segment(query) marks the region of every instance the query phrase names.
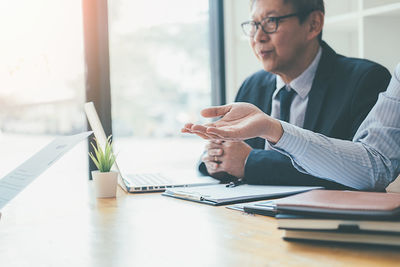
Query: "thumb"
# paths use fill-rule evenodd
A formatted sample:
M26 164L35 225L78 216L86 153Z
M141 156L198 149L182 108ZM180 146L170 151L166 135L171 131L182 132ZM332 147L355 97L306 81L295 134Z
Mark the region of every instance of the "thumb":
M223 105L225 106L220 106L207 108L202 110L201 113L202 116L208 118L223 116L231 110L231 105Z

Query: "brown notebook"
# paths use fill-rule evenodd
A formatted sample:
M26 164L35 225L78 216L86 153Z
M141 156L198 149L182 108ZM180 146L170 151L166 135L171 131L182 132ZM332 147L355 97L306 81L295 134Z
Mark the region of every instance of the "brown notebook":
M365 192L355 191L320 190L314 190L307 192L274 201L276 202L278 212L293 214L336 217L354 218L367 217L378 219L388 219L395 218L400 216L400 194L392 193Z
M298 240L307 241L311 240L318 241L324 241L344 243L350 243L367 244L393 246L400 246L400 234L394 234L376 233L362 232L346 233L334 231L313 231L291 230L285 230L284 239L289 241L294 240Z

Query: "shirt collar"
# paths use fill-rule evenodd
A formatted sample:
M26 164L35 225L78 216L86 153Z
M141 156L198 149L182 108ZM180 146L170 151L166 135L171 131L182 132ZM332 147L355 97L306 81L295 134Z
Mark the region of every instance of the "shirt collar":
M303 73L289 83L289 87L293 89L301 98L306 98L309 93L311 89L312 85L322 53L322 49L320 46L318 52L313 61ZM279 92L282 87L286 86L286 85L283 80L279 75L277 75L276 80L276 89L273 95L273 98L275 98Z

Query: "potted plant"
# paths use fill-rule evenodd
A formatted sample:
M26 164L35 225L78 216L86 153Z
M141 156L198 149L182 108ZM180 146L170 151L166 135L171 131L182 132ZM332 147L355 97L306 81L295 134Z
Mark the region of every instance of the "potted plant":
M98 169L97 171L92 171L92 176L95 186L95 190L97 198L110 198L116 196L116 192L118 180L118 172L111 170L116 158L112 150L112 145L111 136L109 136L106 142L103 150L101 146L96 138L94 138L95 144L91 143L94 150L94 154L89 152L90 157Z

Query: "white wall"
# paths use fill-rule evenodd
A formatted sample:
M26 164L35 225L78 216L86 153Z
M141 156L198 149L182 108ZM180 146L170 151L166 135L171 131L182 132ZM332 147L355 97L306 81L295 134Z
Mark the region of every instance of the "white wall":
M373 60L385 66L392 72L395 68L396 64L400 62L400 0L325 0L326 12L326 18L323 37L336 52L348 56L365 58ZM242 33L240 24L249 19L249 0L224 0L225 12L225 33L226 67L227 102L232 102L239 87L245 78L262 67L253 54L246 38Z

